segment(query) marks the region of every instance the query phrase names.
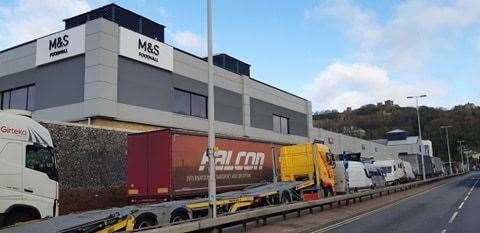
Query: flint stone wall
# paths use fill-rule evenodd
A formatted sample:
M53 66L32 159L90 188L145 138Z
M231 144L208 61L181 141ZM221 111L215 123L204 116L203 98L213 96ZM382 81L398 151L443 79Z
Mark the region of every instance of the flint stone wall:
M75 212L119 206L123 206L128 204L126 192L127 170L127 132L84 126L77 124L47 123L43 122L42 124L49 130L52 136L56 154L59 176L59 194L60 214L65 214Z

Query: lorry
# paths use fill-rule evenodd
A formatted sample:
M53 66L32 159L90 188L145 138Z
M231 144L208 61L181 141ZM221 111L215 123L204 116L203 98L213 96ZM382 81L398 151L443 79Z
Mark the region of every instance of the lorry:
M421 180L423 177L421 155L417 154L400 154L398 155L401 160L409 162L415 175L417 180ZM425 174L427 178L437 176L437 175L434 170L434 166L431 159L436 157L425 156L424 154L425 170Z
M204 151L206 147L206 134L198 132L187 132L169 129L140 135L132 135L132 143L128 147L140 146L132 149L136 154L132 159L129 169L133 169L132 176L139 176L129 178L128 189L129 195L135 203L125 207L91 211L48 218L34 223L6 229L6 232L22 233L27 232L108 232L136 229L152 226L164 226L177 222L198 219L206 216L210 205L209 200L202 196L206 183L203 178L191 178L178 182L175 173L180 172L183 176L208 174L205 167ZM242 186L249 186L240 190L227 191L216 196L217 213L221 215L233 213L247 209L305 200L312 197L312 190L319 192L319 186L334 192L333 162L330 158L328 147L316 143L290 146L281 146L264 142L219 136L215 151L216 171L227 179L241 179L247 176L238 174L252 174L244 180L222 182L219 178L219 187L229 189L231 184L239 186L232 187L238 190ZM272 174L276 174L276 151L280 151L280 169L283 175L279 180ZM309 158L310 162L305 160L297 161L292 158ZM179 165L192 164L182 171ZM162 169L167 169L170 174L162 173ZM161 176L167 176L163 180Z
M0 226L12 225L20 222L49 217L54 217L58 215L58 173L55 166L56 162L53 152L53 145L51 136L46 128L41 125L30 118L30 113L25 111L15 110L5 110L0 112Z

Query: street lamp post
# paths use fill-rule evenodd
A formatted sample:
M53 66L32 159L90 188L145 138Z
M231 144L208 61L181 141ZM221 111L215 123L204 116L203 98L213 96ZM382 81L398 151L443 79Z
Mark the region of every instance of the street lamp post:
M457 142L459 145L459 152L461 156L461 167L463 173L464 170L464 160L463 149L463 145L462 145L464 141L462 140L458 140Z
M212 0L207 0L207 27L208 61L208 145L207 150L209 161L209 174L208 185L209 207L209 216L213 218L217 218L216 203L216 182L215 167L214 156L215 140L214 117L214 72L212 52L213 48L212 37Z
M445 129L446 133L446 139L448 155L449 163L450 174L452 175L453 173L451 158L449 143L448 127L449 128L453 126L442 126L439 128L444 129Z
M423 180L426 180L425 165L423 153L423 144L421 130L420 116L418 100L419 98L423 98L427 96L428 95L419 95L417 96L409 96L406 98L410 99L414 98L416 101L416 106L418 125L419 136L420 146L420 151L422 166L422 174Z

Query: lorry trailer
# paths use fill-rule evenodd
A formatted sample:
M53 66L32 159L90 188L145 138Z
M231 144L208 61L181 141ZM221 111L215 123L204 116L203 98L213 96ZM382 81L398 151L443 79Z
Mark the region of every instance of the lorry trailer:
M207 144L207 135L202 132L173 129L160 130L128 135L128 147L127 158L128 162L127 175L128 196L133 203L147 203L205 196L208 192L208 157L206 152ZM215 157L217 188L218 193L241 189L250 186L272 181L272 148L278 150L280 145L259 141L223 136L217 136L216 141Z

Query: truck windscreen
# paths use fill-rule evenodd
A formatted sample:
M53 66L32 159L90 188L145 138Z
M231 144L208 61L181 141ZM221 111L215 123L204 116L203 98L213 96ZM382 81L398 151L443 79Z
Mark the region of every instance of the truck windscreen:
M26 148L26 158L25 162L26 167L43 173L47 174L49 178L53 180L58 181L58 174L56 168L55 160L52 148L35 145L28 145Z

